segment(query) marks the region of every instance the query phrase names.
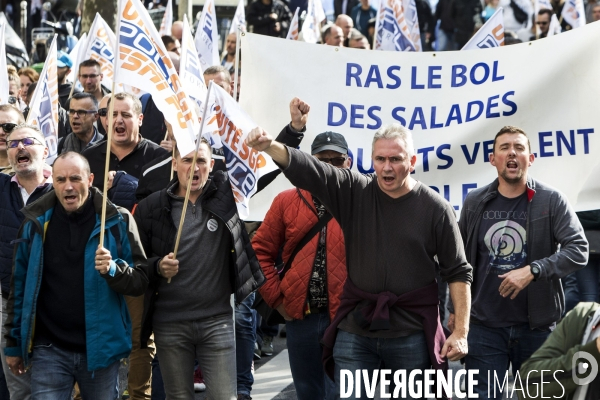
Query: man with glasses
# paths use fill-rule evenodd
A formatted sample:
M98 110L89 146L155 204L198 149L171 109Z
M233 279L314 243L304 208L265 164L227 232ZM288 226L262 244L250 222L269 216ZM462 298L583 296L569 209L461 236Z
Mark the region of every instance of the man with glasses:
M2 283L2 322L4 327L7 317L6 311L8 301L12 270L14 245L10 242L15 240L24 217L20 210L27 205L32 203L52 189L51 171L45 168L45 160L49 154L42 134L39 130L7 122L0 125L4 133L8 133L8 137L6 142L9 162L15 173L14 176L0 174L0 275ZM29 371L21 375L12 374L7 365L4 351L6 330L2 327L1 344L2 349L1 358L11 398L28 400L31 394L30 383L31 376ZM0 108L0 123L9 119L23 125L24 121L22 114L11 106L3 104Z
M79 68L79 80L83 87L85 92L93 94L99 103L105 95L110 93L110 90L102 85L102 80L103 76L100 63L97 60L89 59L80 63Z
M541 9L537 15L537 19L536 23L540 33L539 35L539 39L547 37L550 25L551 18L553 14L553 11L549 9ZM533 40L535 39L535 35L532 39Z
M22 113L14 106L10 104L6 104L4 105L0 105L0 173L5 173L7 174L13 171L9 164L7 150L7 136L14 128L17 125L25 122Z
M270 307L277 309L286 320L287 344L294 383L299 400L324 399L334 399L336 392L333 381L327 377L322 365L322 347L320 342L326 329L336 313L340 303L340 297L346 278L345 248L343 234L338 222L332 219L301 248L296 250L298 245L319 220L329 215L321 201L305 190L291 189L279 194L274 200L252 242L253 247L267 281L260 291L263 298ZM311 152L317 159L341 169L349 169L352 161L348 155L348 145L343 135L333 132L325 132L318 135L312 143ZM277 270L273 268L281 250L286 265L292 252L299 252L282 280L278 276ZM263 349L271 342L272 338L263 337Z
M58 154L74 151L80 153L104 139L104 135L98 132L94 124L98 119L98 104L96 99L91 93L75 93L70 100L69 119L72 132L64 138L61 138L58 145Z

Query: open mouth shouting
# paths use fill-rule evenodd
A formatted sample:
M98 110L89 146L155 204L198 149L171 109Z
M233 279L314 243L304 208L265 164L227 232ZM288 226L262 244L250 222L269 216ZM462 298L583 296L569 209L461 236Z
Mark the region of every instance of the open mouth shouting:
M509 160L508 159L506 166L507 170L511 172L517 172L518 170L518 163L513 159Z
M24 150L20 150L22 151L19 151L16 157L17 164L18 166L25 165L29 165L31 161L31 157L29 153Z

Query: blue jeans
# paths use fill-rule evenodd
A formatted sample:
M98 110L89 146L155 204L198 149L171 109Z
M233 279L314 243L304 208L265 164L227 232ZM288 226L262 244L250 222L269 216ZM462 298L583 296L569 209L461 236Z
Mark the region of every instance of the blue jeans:
M287 337L287 346L289 354L289 362L298 400L327 399L325 400L335 399L336 391L334 383L325 373L322 362L322 348L320 341L330 323L328 312L308 315L302 320L286 321Z
M471 323L468 338L469 352L465 359L465 366L467 370L479 370L479 374L475 376L478 382L474 391L478 394L479 398L502 399L502 389L500 389L511 362L513 375L520 369L522 363L528 359L544 342L550 334L550 330L530 329L528 324L524 324L501 328L491 328L475 323ZM488 372L489 371L490 381L488 387ZM498 383L495 382L494 373L497 378Z
M38 400L70 400L75 382L77 382L83 399L106 400L113 400L118 398L118 379L119 361L114 362L102 370L88 371L86 354L73 352L60 349L52 345L39 345L33 347L31 385L31 398Z
M583 269L576 271L577 283L579 290L579 301L584 302L600 302L600 292L599 288L600 276L600 256L590 256L588 263Z
M235 307L235 330L236 352L237 378L237 394L243 394L250 395L254 381L254 378L251 371L256 337L254 310L251 308L255 299L255 295L253 292L249 297L244 300L239 306Z
M165 323L154 323L154 336L167 399L172 400L185 400L194 399L194 386L193 377L195 360L197 359L202 369L207 388L207 397L213 399L236 399L235 350L232 314L224 314L200 320Z
M340 382L340 373L342 369L353 371L367 369L371 377L374 370L382 368L389 369L393 372L402 369L407 370L407 377L413 369L425 370L431 367L431 363L424 333L420 332L407 336L395 338L370 338L338 330L336 341L334 346L333 355L335 363L335 375L337 395L339 396ZM363 381L361 392L362 397L356 397L356 393L353 389L350 399L367 398ZM394 393L393 381L389 393ZM403 397L409 399L413 397Z
M156 354L152 362L152 383L151 400L165 400L166 396L159 361Z

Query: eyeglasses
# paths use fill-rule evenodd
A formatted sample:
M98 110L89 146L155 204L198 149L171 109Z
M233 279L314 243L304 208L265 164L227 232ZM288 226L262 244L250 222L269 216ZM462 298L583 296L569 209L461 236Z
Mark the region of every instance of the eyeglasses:
M4 132L8 134L12 132L17 125L18 124L10 123L2 123L0 126Z
M81 118L88 114L94 114L98 112L97 110L74 110L70 109L68 112L70 116L74 116L76 114Z
M106 115L107 117L108 109L106 108L100 108L98 111L99 116L105 117Z
M29 137L25 138L12 140L8 140L7 143L8 148L17 148L19 145L19 143L22 143L24 147L26 147L34 145L44 145L36 138L32 137Z
M535 23L538 25L546 25L549 23L547 22L543 21L539 21Z
M347 159L347 157L339 156L341 157L333 157L329 158L321 157L317 157L318 160L325 163L329 163L334 166L338 167L342 167L345 162Z
M85 75L80 75L79 77L84 80L89 79L95 79L101 75L99 74L89 74Z

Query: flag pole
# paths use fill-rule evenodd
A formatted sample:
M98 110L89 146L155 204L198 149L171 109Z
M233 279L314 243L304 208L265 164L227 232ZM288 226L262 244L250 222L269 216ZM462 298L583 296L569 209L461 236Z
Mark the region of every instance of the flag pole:
M115 91L115 81L113 79L110 103L108 113L109 118L108 121L108 125L106 147L106 154L103 187L103 198L101 216L100 239L99 246L104 248L104 235L106 220L106 212L108 199L107 194L108 190L107 185L109 170L109 165L111 152L110 148L111 144L114 121L113 113L114 109Z
M190 170L186 192L184 200L182 212L176 238L175 245L173 253L173 259L176 259L181 237L183 224L185 217L193 180L194 170L196 165L197 155L201 141L203 131L204 123L207 111L207 107L211 90L214 83L211 81L209 85L206 97L204 104L202 119L198 136L196 140L196 146ZM171 278L168 278L167 283L171 283Z
M239 77L238 79L239 69L239 57L241 49L240 50L241 44L241 35L244 34L242 30L240 25L238 25L238 30L236 40L236 52L235 57L234 76L234 80L233 97L234 101L237 101L238 91L238 85Z

